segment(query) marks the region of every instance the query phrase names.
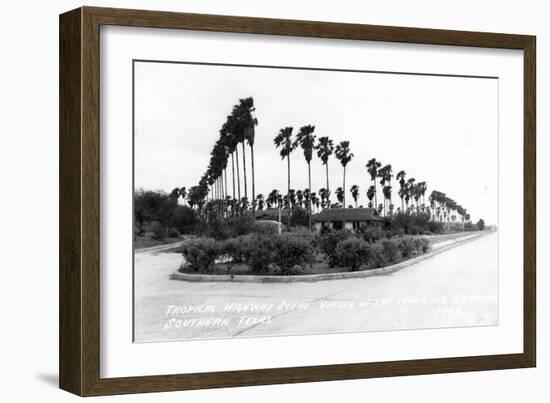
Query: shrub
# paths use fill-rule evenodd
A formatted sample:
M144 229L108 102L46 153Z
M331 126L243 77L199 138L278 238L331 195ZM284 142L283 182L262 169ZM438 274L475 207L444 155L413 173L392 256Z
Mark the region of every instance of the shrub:
M201 235L205 237L212 238L216 240L224 240L230 238L232 234L231 228L228 226L226 221L217 217L213 217L208 223Z
M403 229L404 233L412 235L421 234L428 232L439 232L437 231L431 231L429 226L432 226L431 215L425 212L421 212L417 214L401 213L395 214L392 218L389 224L389 229L396 230ZM435 226L434 229L439 229L439 226ZM442 232L442 224L440 229Z
M381 230L380 228L374 228L370 227L370 228L366 227L368 228L361 229L359 233L366 242L370 243L374 243L386 236L386 232Z
M311 241L304 237L299 237L288 234L284 234L276 237L274 244L275 248L273 252L273 261L272 263L278 267L283 275L287 275L294 266L301 266L302 268L307 264L311 264L314 257L314 250Z
M260 272L267 271L269 265L273 260L273 256L275 248L275 236L259 234L252 235L252 234L242 238L242 257L245 263L255 272Z
M480 220L476 223L477 229L481 231L485 229L485 223L483 219L478 219Z
M241 216L226 218L220 218L214 215L209 221L207 226L203 234L203 236L209 237L218 240L225 240L230 238L253 233L256 228L256 224L251 214L246 214Z
M337 256L336 249L339 242L347 239L353 236L349 231L343 230L338 231L328 231L321 235L317 239L317 245L325 255L328 263L330 267L334 267L337 263Z
M151 225L156 221L166 226L166 225L170 224L170 220L177 205L177 201L164 192L148 191L141 189L134 192L134 213L135 221L139 228L138 232L142 233L143 229L146 225Z
M225 220L227 225L231 230L231 236L235 236L246 235L254 232L256 223L252 214L242 214L244 215L229 218Z
M173 238L178 238L180 235L179 231L175 228L171 227L168 230L168 237Z
M325 235L328 233L334 232L334 230L330 226L325 223L323 223L319 232L320 235Z
M228 259L227 264L227 272L230 272L235 264L239 264L244 262L243 249L243 237L235 237L227 240L222 243L221 248L221 254Z
M398 243L398 247L401 253L401 254L404 258L408 258L411 257L416 250L416 246L414 241L412 237L404 237L399 239Z
M173 226L182 234L190 234L195 233L197 225L199 220L196 211L191 208L187 206L177 205L173 213L172 217L170 221Z
M429 240L425 238L415 238L414 240L416 251L419 253L424 253L429 251L431 247Z
M388 264L388 260L386 257L383 246L379 243L371 245L371 253L369 257L368 262L369 268L377 268L385 266Z
M279 233L279 226L282 225L277 222L273 221L259 221L254 224L253 231L255 233L263 234L268 235L274 235Z
M400 258L401 256L397 241L388 239L382 241L381 244L383 254L387 262L394 263L392 262L397 262Z
M357 270L362 264L369 263L369 258L372 258L372 248L365 240L354 237L352 237L338 242L335 251L336 264L345 267L350 267L352 271Z
M151 233L152 231L152 238L156 240L164 240L166 237L166 227L158 221L155 221L151 224L150 229Z
M182 253L185 259L194 270L203 273L208 272L215 261L220 255L221 251L220 244L213 239L203 238L197 238L186 241L182 246Z
M291 226L295 226L308 227L309 225L309 217L306 209L298 207L294 209L293 208L290 219Z
M401 253L404 258L408 258L417 253L424 253L430 250L431 245L427 238L411 237L404 237L398 240L398 247Z
M430 221L428 224L428 231L431 233L442 234L444 231L444 225L442 222Z

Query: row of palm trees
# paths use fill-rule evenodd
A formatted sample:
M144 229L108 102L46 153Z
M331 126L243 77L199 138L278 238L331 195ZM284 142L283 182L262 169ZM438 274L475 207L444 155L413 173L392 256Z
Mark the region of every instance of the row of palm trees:
M248 209L248 193L246 151L248 145L251 155L251 171L252 210L256 209L254 153L255 131L258 121L254 116L254 101L252 97L239 99L239 104L234 105L231 112L228 116L220 129L218 138L210 154L210 160L206 170L200 179L198 185L191 187L187 195L189 205L201 209L209 202L219 211L224 210L225 201L229 200L234 211ZM231 163L232 192L229 196L228 171L229 162ZM239 147L241 145L242 161L242 172L243 186L241 190L241 181ZM240 205L244 202L244 207Z
M294 140L292 139L293 131L293 127L286 127L282 128L274 139L274 146L279 149L280 155L282 159L287 159L287 196L291 198L291 176L290 157L292 152L297 148L301 148L307 165L308 177L308 184L307 193L313 196L306 199L306 205L309 216L309 226L311 227L312 202L314 202L313 194L311 191L311 162L315 151L325 167L326 173L326 187L318 192L320 196L328 201L330 207L330 193L328 161L330 156L334 154L341 164L343 168L343 189L345 189L346 166L354 157L350 150L350 141L343 141L335 146L332 140L328 137L321 137L317 139L314 133L316 127L311 125L307 125L300 128ZM343 205L345 208L345 192L342 192L343 196Z
M456 214L460 215L463 225L465 221L470 221L470 215L465 208L444 193L436 190L431 193L429 200L433 221L448 222L450 221L455 222L457 218Z
M223 215L237 215L251 208L253 213L258 209L281 207L291 209L297 206L306 206L311 226L312 205L318 210L322 208L346 208L346 167L354 158L349 141L342 141L337 144L327 136L317 138L315 134L315 126L309 124L301 127L294 136L294 128L289 126L281 128L273 140L274 145L279 151L281 158L287 162L287 193L282 195L276 188L266 196L255 193L254 145L255 141L255 128L258 124L252 97L242 99L234 106L219 131L219 136L212 149L208 166L197 185L190 188L176 188L172 193L175 198L186 197L189 205L201 209L206 205ZM394 176L399 183L398 195L401 200L401 206L396 209L392 201L392 188L393 170L391 164L383 164L375 158L371 158L365 166L371 182L366 192L369 208L373 208L379 215L387 216L402 212L407 213L429 212L433 220L453 220L453 212L466 219L467 211L440 191L433 191L430 197L430 207L425 204L425 195L428 188L426 182L407 177L407 173L403 169ZM308 178L308 189L294 191L291 186L291 155L296 149L301 149L306 163ZM326 185L316 193L311 190L311 163L316 153L325 168ZM342 186L335 189L337 204L331 201L331 189L329 179L329 164L333 155L343 168ZM246 153L247 147L251 150L251 199L248 194ZM349 190L357 208L361 189L355 184ZM228 186L228 176L229 162L231 166L231 187ZM378 202L379 189L382 193L382 201ZM239 145L242 156L242 166L240 162ZM241 189L241 167L243 172Z
M427 188L424 182L414 183L414 177L409 181L403 180L405 176L404 170L398 174L401 186L399 194L402 199L402 207L395 208L394 204L389 204L388 211L384 212L382 202L376 209L377 214L390 216L401 213L413 214L428 213L433 221L446 222L455 222L458 214L463 222L470 220L470 216L464 208L444 193L436 190L432 191L429 197L429 206L425 202L425 192ZM256 195L255 204L257 210L272 209L280 208L290 210L307 207L311 204L312 214L327 208L344 208L344 191L342 187L338 187L335 191L337 202L331 203L329 199L329 190L323 187L317 192L309 192L309 189L299 190L290 189L286 195L281 194L277 189L273 189L267 196L260 194ZM236 212L240 213L249 209L251 204L244 197L239 201L234 200L231 196L226 196L222 210L226 214L232 215ZM173 188L168 197L176 201L181 198L184 202L186 198L188 203L191 207L198 206L193 199L188 197L187 187ZM358 208L359 190L359 185L352 185L349 190L355 203L355 207ZM374 185L368 189L369 203L368 207L373 209ZM391 199L385 192L385 199ZM206 205L213 207L213 201Z

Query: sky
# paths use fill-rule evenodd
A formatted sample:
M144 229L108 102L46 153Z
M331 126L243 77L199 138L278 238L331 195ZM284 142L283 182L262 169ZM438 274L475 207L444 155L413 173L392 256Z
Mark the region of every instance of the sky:
M497 224L498 214L498 79L461 77L451 77L355 72L317 71L297 69L136 62L134 81L134 140L135 188L169 191L175 187L196 185L207 167L211 150L219 135L219 130L233 106L241 98L253 96L258 122L255 141L256 194L267 194L273 189L287 192L287 166L272 141L282 127L293 126L295 134L303 125L314 124L316 137L328 136L336 143L347 139L354 156L346 171L347 205L353 201L349 189L354 183L360 187L359 204L368 205L366 191L372 183L364 165L373 157L385 164L392 164L394 176L399 170L405 170L408 176L428 183L427 197L432 190L442 191L466 208L474 221L482 217L487 224ZM302 151L298 148L291 156L291 188L307 189L307 167ZM311 164L313 192L326 185L325 168L315 156ZM336 186L342 186L343 168L333 156L329 161L329 178L333 194ZM393 202L397 208L401 204L397 194L398 183L393 179ZM250 163L248 159L248 182L251 186Z

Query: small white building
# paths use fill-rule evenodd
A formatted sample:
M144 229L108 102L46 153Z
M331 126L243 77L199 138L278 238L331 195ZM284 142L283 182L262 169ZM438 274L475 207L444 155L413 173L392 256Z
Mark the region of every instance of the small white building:
M353 231L368 227L379 227L382 225L383 219L374 213L374 210L369 208L328 208L317 214L311 217L315 230L319 231L324 227L328 227L335 230L346 229Z

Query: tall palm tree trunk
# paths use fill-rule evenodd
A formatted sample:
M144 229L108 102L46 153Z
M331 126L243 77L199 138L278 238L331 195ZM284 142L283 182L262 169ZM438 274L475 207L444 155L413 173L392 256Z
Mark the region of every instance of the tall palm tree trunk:
M327 199L329 207L330 207L330 197L329 178L328 161L328 159L325 165L326 169L326 183L327 195Z
M227 184L227 173L226 169L223 170L224 192L222 201L223 215L225 217L226 217L227 209L227 195L228 191Z
M239 165L239 160L238 147L235 148L236 156L236 161L237 175L237 179L238 197L237 204L238 206L241 200L240 178Z
M287 175L287 195L290 194L290 155L287 155L287 168L288 166Z
M378 209L377 196L377 192L376 179L373 180L374 190L375 210L376 212Z
M254 216L255 217L256 204L255 193L255 177L254 156L254 148L251 144L250 146L251 152L251 157L252 177L252 208Z
M247 183L246 164L245 145L243 141L242 146L243 157L242 155L243 161L243 168L244 188L244 196L247 201L248 201L247 192Z
M235 188L235 174L234 159L234 155L235 154L231 153L232 171L232 196L234 200L235 198L236 193Z
M227 179L227 169L224 169L225 187L224 207L224 216L228 215L227 214L227 207L225 204L228 196Z
M346 206L346 184L345 186L346 180L345 182L346 176L346 166L344 166L343 169L343 207L345 210ZM345 231L346 223L345 218L343 221L343 228Z
M388 181L389 190L388 205L388 210L390 213L390 207L392 204L392 195L391 178L391 174Z
M232 153L231 152L232 172L232 193L231 210L231 214L234 215L235 213L235 198L236 194L235 187L235 175L234 158L234 154Z
M308 221L309 229L311 232L312 227L311 218L311 171L310 163L308 163L308 187L309 197L307 202L308 204Z
M345 186L346 180L345 182L346 176L346 168L344 165L343 174L343 207L345 210L346 206L346 184Z
M220 179L219 176L216 180L216 204L218 207L217 212L219 218L220 212Z
M290 152L287 156L287 195L291 194L290 193L291 174L290 173ZM287 214L287 226L289 230L291 225L290 221L291 215L291 210L289 207ZM279 208L279 212L280 214L280 210Z

